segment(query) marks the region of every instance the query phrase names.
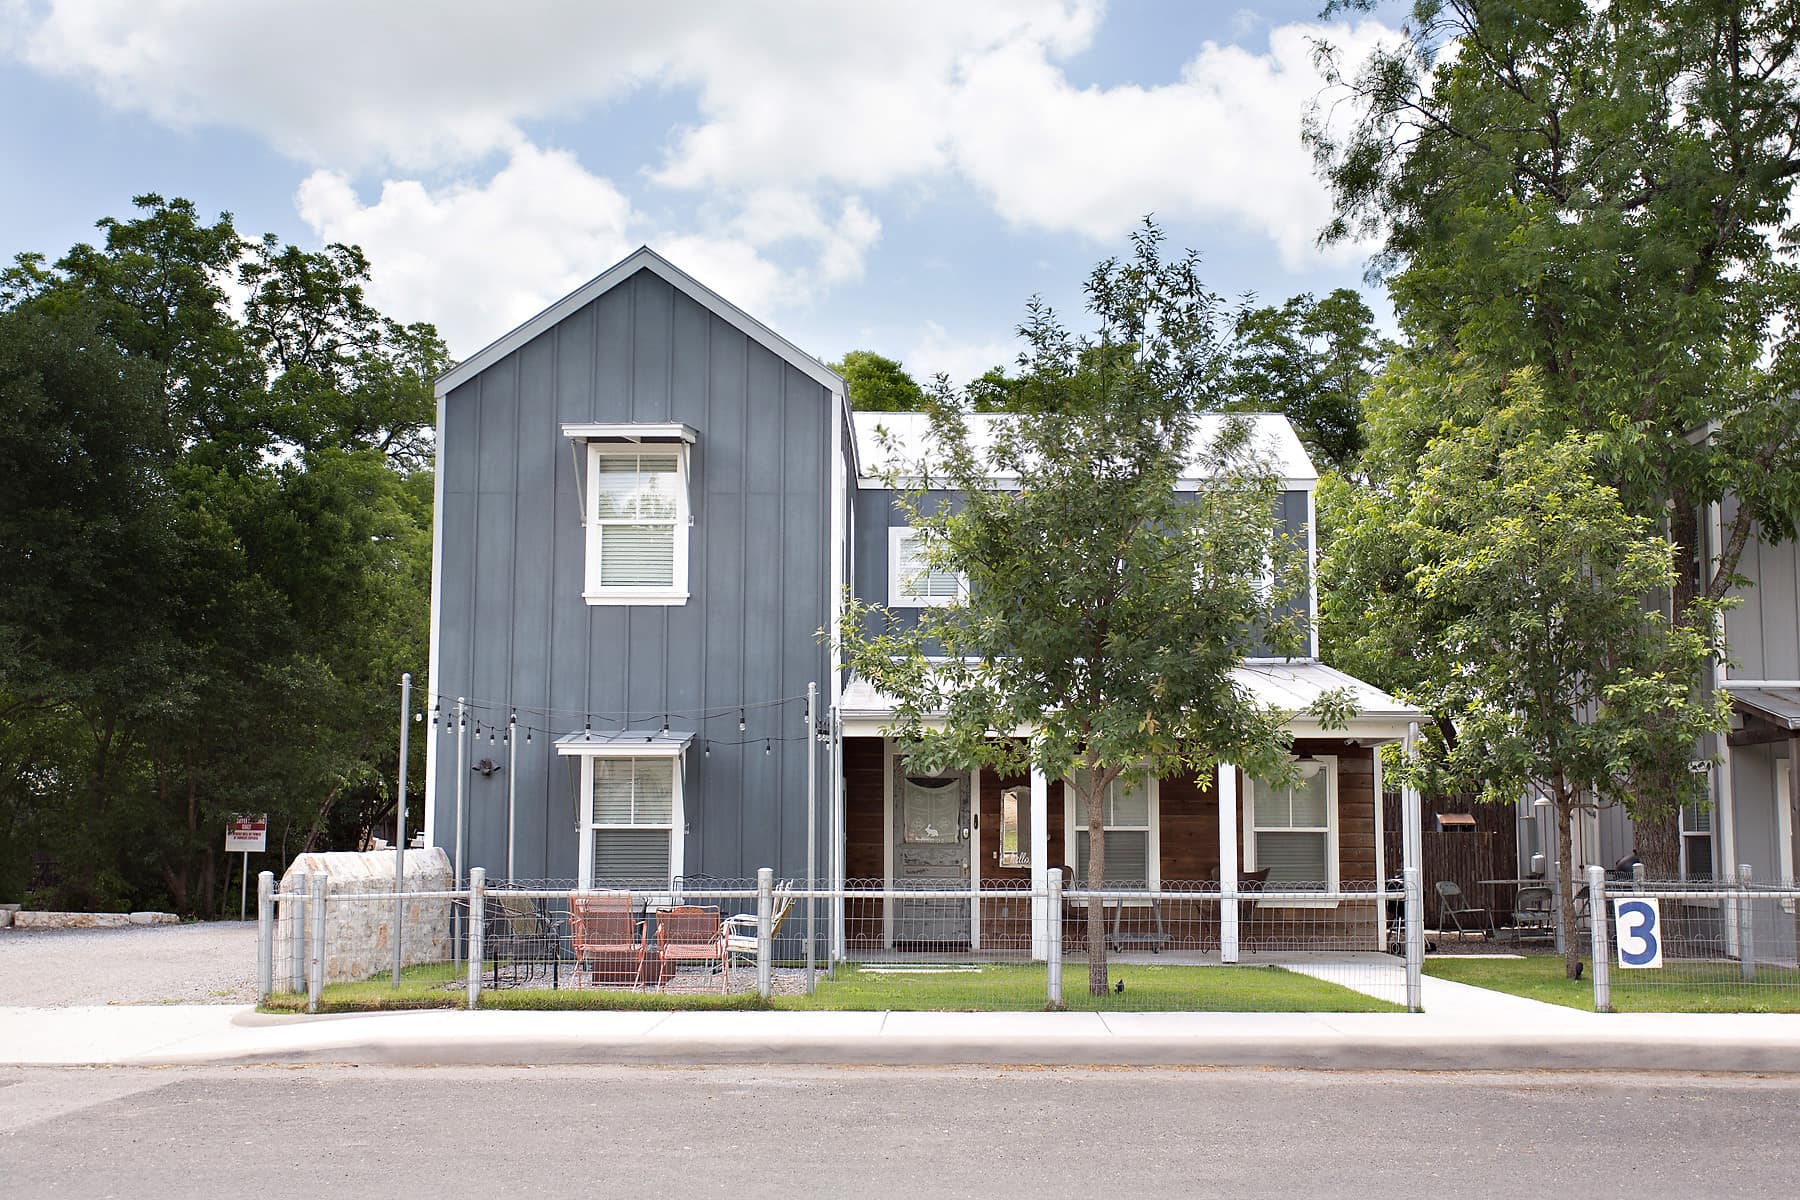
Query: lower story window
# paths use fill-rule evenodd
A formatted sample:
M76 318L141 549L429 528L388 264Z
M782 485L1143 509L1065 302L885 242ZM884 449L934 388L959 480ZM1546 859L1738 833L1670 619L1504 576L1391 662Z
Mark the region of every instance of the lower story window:
M1268 870L1267 886L1336 888L1337 866L1335 849L1336 759L1303 757L1299 763L1299 778L1289 786L1251 780L1245 856L1248 870Z
M676 872L678 827L679 771L673 758L599 758L592 759L591 818L587 829L592 847L587 865L592 873L583 886L669 884Z
M1128 782L1122 778L1111 781L1101 802L1104 837L1103 875L1106 886L1132 888L1155 887L1160 881L1154 856L1155 792L1153 781L1139 777ZM1090 837L1084 805L1071 785L1065 784L1069 826L1075 830L1075 888L1087 887Z
M1680 812L1681 856L1681 874L1683 879L1708 880L1714 878L1711 808L1703 803L1691 803L1683 806Z

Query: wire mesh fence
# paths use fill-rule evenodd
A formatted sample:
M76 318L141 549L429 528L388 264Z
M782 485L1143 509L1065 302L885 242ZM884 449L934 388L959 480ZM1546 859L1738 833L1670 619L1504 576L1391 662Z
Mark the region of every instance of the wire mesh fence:
M1598 903L1583 907L1584 947L1594 962L1595 1008L1616 1011L1800 1011L1800 966L1795 957L1800 941L1800 888L1754 884L1746 867L1736 881L1633 880L1589 883Z
M574 1006L644 1006L737 999L785 1007L893 1010L1037 1009L1351 1011L1417 1004L1416 976L1409 989L1401 894L1382 884L1252 886L1227 893L1214 881L1106 891L1063 890L1061 876L975 887L958 880L852 880L844 888L807 888L765 872L757 879L618 880L583 890L568 880L514 880L492 887L476 872L467 888L402 894L331 889L322 875L297 892L264 896L260 992L302 997L317 1011L329 985L335 1001L377 1000L388 987L395 1002L466 1004L535 1005L545 992L568 996Z

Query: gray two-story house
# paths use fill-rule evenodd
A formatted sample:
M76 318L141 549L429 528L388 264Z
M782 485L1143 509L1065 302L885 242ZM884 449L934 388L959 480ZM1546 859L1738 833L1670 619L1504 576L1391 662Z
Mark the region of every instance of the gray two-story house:
M830 650L849 591L898 613L955 600L962 581L920 569L911 532L885 481L886 457L923 434L920 414L851 414L843 381L831 370L646 248L451 370L440 381L430 676L432 717L426 836L466 871L597 885L748 877L765 865L786 878L969 891L969 899L833 905L827 925L834 950L978 947L1043 929L1031 901L981 900L979 890L1085 869L1085 840L1060 780L977 771L917 776L886 731L893 714L882 696L834 668ZM1306 657L1248 660L1239 681L1267 704L1292 713L1300 782L1276 788L1226 767L1206 781L1172 775L1121 789L1107 801L1108 878L1139 887L1251 877L1320 888L1377 880L1385 842L1403 833L1383 826L1378 745L1406 737L1419 713L1318 661L1315 642ZM1311 545L1314 469L1285 418L1255 417L1255 434L1287 480L1278 522ZM1347 729L1321 730L1304 714L1323 691L1355 688L1361 709ZM1307 919L1381 939L1375 908L1321 900ZM804 713L809 683L819 690L813 722Z

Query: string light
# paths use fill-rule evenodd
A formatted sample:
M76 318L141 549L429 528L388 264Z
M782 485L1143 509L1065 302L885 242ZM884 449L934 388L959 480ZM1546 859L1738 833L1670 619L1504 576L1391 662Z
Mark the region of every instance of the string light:
M666 737L670 735L670 726L667 714L663 716L661 731L661 736Z
M765 743L765 757L772 755L772 742L766 738Z
M741 733L745 732L746 728L745 710L740 707L738 722L738 731Z
M711 753L711 743L709 741L703 744L703 758L710 759Z

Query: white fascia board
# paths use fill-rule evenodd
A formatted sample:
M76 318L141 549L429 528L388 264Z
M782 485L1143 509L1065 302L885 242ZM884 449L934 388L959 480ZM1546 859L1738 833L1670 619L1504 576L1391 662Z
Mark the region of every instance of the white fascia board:
M891 480L878 476L858 474L856 487L861 490L875 490L892 489L897 485L902 490L920 490L923 481L916 477L909 476ZM1313 494L1316 490L1318 482L1317 477L1303 477L1293 476L1282 478L1283 490ZM1185 478L1178 481L1175 490L1179 493L1196 492L1206 480L1198 478ZM1014 490L1017 486L1017 477L1010 475L993 475L989 477L999 490ZM929 490L957 490L938 487Z
M446 419L446 404L441 392L435 399L435 431L433 451L433 488L434 492L431 572L430 576L427 681L427 699L432 700L442 692L439 671L441 634L443 565L444 475L442 468L442 451ZM428 741L425 785L424 846L435 846L436 827L435 812L439 778L439 729L434 716Z
M804 351L649 248L644 245L624 259L466 359L440 374L435 382L436 393L443 397L640 270L649 270L724 321L833 392L842 395L847 390L841 376Z
M630 443L679 441L692 445L697 439L697 430L683 423L564 423L561 427L562 437L579 442L625 442Z

